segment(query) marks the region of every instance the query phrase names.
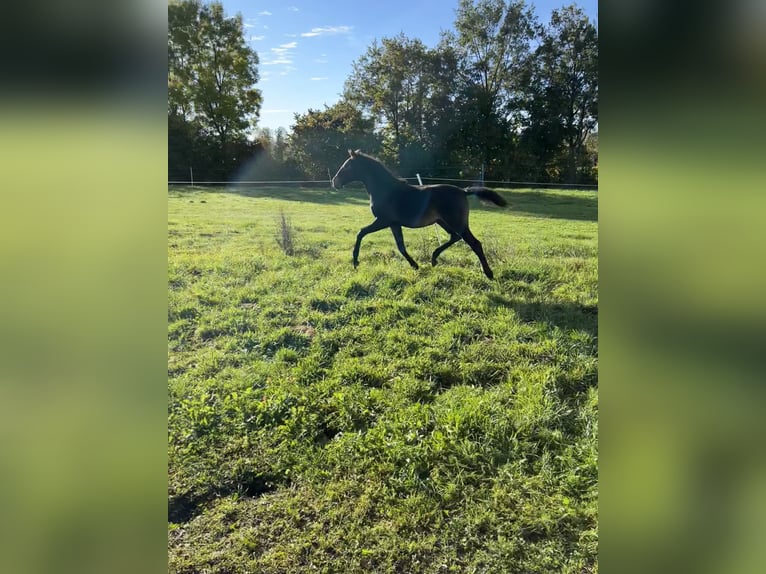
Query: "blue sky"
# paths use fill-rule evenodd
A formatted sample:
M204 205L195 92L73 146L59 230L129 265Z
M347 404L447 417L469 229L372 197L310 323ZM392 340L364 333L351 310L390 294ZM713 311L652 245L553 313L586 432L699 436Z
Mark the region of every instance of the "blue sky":
M305 113L309 108L321 109L338 101L353 62L361 56L374 39L394 36L402 32L410 38L418 38L430 48L437 44L440 31L452 28L458 0L387 0L367 2L362 0L221 0L227 15L242 14L245 24L245 34L250 46L257 51L260 59L258 88L262 91L263 103L258 126L272 128L283 127L287 129L294 123L294 113ZM541 22L547 22L552 9L572 3L565 0L537 0L533 5ZM588 16L597 23L597 0L576 0Z

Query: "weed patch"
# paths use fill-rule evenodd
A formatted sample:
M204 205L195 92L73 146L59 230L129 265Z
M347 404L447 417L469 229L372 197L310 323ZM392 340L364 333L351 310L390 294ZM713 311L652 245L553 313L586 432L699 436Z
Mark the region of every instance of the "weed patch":
M295 255L296 247L295 230L290 219L281 210L277 224L276 241L278 245L285 254L289 256Z

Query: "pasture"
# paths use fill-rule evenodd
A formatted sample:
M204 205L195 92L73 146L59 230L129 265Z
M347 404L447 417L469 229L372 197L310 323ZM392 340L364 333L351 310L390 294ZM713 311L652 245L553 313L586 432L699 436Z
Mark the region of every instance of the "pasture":
M432 268L429 255L448 235L434 227L403 230L407 249L421 267L414 271L399 253L388 229L366 236L356 271L350 258L358 230L373 221L363 188L339 191L280 188L245 190L169 188L168 201L168 457L169 571L174 573L397 572L597 572L598 256L597 193L578 191L500 190L509 207L484 206L472 196L470 224L496 274L493 282L484 277L477 258L463 241L449 248ZM292 256L281 247L282 215L291 228Z

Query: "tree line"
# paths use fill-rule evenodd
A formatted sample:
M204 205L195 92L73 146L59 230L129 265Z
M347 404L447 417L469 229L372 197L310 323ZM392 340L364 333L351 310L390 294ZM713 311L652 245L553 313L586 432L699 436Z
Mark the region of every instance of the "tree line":
M597 182L598 66L598 30L575 3L552 11L549 21L541 24L525 0L459 0L453 29L442 32L439 43L433 48L403 34L374 41L355 62L337 104L295 115L289 130L258 129L262 95L257 88L259 55L246 44L242 16L226 17L221 3L196 0L170 0L168 24L168 155L170 180L188 180L191 165L196 180L271 179L325 180L346 159L348 147L360 148L382 159L405 178L417 172L426 177L497 180L588 184Z

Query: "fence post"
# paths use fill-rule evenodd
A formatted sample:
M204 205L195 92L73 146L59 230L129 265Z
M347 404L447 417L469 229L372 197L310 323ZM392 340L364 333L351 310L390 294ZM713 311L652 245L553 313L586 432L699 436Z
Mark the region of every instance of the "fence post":
M438 232L438 228L436 223L434 223L433 226L435 236L437 244L437 245L440 243L439 238ZM419 173L416 173L416 176L420 186L424 185L423 184L421 177Z
M194 185L193 180L193 169L191 165L190 167L190 177L191 187L195 186Z

